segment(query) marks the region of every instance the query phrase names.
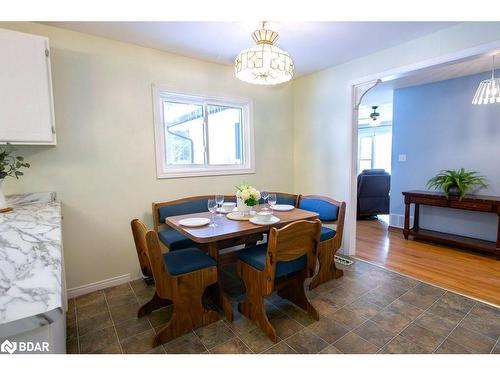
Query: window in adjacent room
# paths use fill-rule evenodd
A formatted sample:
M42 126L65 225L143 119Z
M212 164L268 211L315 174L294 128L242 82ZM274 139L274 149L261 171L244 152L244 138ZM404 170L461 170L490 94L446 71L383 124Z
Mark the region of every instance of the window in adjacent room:
M252 106L249 100L182 94L154 87L153 91L155 103L155 129L157 168L157 177L161 178L254 173L253 150Z

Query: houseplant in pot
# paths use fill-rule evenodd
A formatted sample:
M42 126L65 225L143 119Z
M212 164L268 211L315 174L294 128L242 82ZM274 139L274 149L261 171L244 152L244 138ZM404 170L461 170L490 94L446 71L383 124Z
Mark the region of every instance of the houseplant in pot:
M20 170L23 168L29 168L30 164L24 161L24 157L17 155L18 156L13 155L14 150L8 143L6 147L0 147L0 212L6 212L12 210L7 205L4 193L3 192L3 183L6 177L12 177L18 179L25 174Z
M236 196L237 198L237 209L241 214L245 216L249 215L253 207L257 205L261 196L260 192L250 185L246 184L239 185L241 186L236 186L237 190Z
M472 171L466 171L462 168L457 170L442 170L439 174L432 178L427 182L427 186L430 188L442 190L447 198L451 195L459 197L459 200L462 200L466 193L473 191L475 187L483 188L487 187L485 181L485 177L478 175L478 172Z

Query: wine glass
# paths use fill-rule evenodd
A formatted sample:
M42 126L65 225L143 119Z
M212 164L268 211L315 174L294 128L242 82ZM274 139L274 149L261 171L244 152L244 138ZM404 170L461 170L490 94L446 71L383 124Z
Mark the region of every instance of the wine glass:
M221 214L222 206L223 202L224 204L224 195L220 194L216 194L218 195L215 195L215 200L217 204L217 209L218 213L217 216L223 216L222 212Z
M268 198L269 194L267 191L263 190L261 192L261 197L264 201L264 206L265 206L267 198ZM266 209L265 207L264 210Z
M269 193L267 198L270 209L272 209L272 205L273 207L277 202L277 197L275 193Z
M217 225L214 220L214 213L216 212L217 208L217 204L215 199L209 199L207 203L208 209L210 213L210 227L216 227Z

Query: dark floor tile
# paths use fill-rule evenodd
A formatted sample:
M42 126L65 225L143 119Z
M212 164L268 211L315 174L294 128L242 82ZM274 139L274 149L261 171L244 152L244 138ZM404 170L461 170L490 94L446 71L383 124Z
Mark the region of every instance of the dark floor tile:
M129 304L118 306L110 305L110 311L112 319L115 325L117 325L127 320L137 317L137 312L139 308L139 304L137 302Z
M78 354L79 352L78 344L78 340L76 337L66 341L66 353L69 354Z
M322 350L319 354L341 354L343 353L334 346L335 345L330 345L328 346Z
M322 317L326 317L328 318L336 312L339 308L335 306L329 301L320 295L316 295L310 299L311 304L313 305L318 312L320 316L320 318Z
M239 334L242 334L250 331L256 328L256 324L237 311L237 307L233 307L233 321L231 322L225 320L225 323L235 332Z
M467 314L474 304L474 301L470 299L451 292L446 292L442 297L435 302L436 303L427 310L432 313L448 320L456 324Z
M104 311L108 311L108 307L104 299L96 302L90 303L85 305L81 307L77 307L77 320L79 321L90 318L103 313Z
M400 333L400 335L408 339L416 344L425 350L429 352L433 352L443 341L446 337L441 336L422 327L414 323L413 323Z
M240 335L239 338L243 341L245 345L249 348L255 353L260 353L268 349L275 344L259 327L255 329Z
M205 347L199 338L192 332L190 332L167 343L163 345L167 353L172 354L197 354L204 353L207 351Z
M322 293L322 297L330 303L334 307L339 309L351 303L359 297L358 295L352 295L349 291L345 290L341 287L338 287L326 293Z
M130 282L130 285L134 292L136 293L143 290L150 288L154 289L154 285L150 286L149 287L141 277L140 279L134 280Z
M328 343L332 343L336 341L349 332L349 330L336 321L326 318L320 318L320 320L314 323L307 328L320 337Z
M145 354L166 354L166 352L163 346L160 345L144 353Z
M495 345L496 341L488 337L459 325L453 331L449 336L448 339L453 341L465 347L470 351L474 353L484 353L482 354L490 353Z
M402 336L397 336L391 341L383 347L379 353L388 354L422 354L429 353L424 349L420 347L416 344Z
M103 291L106 297L106 299L111 299L128 294L133 293L132 289L129 283L126 283L104 289Z
M147 318L150 322L153 327L156 328L164 325L170 321L172 315L173 307L172 305L153 311L151 314L147 315Z
M424 311L415 306L400 300L396 300L390 305L386 308L389 310L402 315L406 317L411 320L413 320L420 316Z
M452 340L446 339L441 345L435 352L437 354L467 354L471 353L469 350L453 341Z
M276 344L261 354L296 354L296 352L288 345L283 341L281 341Z
M91 353L94 354L123 354L120 346L117 342L112 344L101 348Z
M397 297L396 297L386 294L381 290L377 289L371 291L364 295L363 298L368 302L376 305L382 308L384 308L396 300Z
M155 335L154 329L149 329L149 330L138 334L134 336L131 336L125 339L120 341L122 349L125 354L140 354L145 353L155 348L153 342Z
M390 277L391 277L389 284L395 287L403 289L409 290L413 288L419 284L419 281L405 276L399 275L395 273L392 272Z
M92 353L105 348L113 347L118 343L118 339L116 335L114 327L108 327L97 331L93 331L85 335L79 337L80 349L80 353Z
M493 339L496 340L500 337L500 309L488 306L481 303L477 303L466 317L460 324L464 327L476 331Z
M82 307L86 305L100 302L104 302L104 295L102 291L97 291L77 297L75 300L76 307Z
M155 289L153 288L149 288L141 290L135 292L135 295L139 304L142 305L150 301L154 295L155 293Z
M456 324L440 317L429 312L426 312L416 320L415 323L422 327L427 329L437 334L442 336L446 336L455 328Z
M252 352L241 340L236 337L215 346L208 351L213 354L252 354Z
M80 336L84 335L93 331L100 330L104 328L109 327L113 325L109 311L107 309L96 315L91 316L85 319L78 319L78 332Z
M398 334L402 330L411 322L411 318L388 309L382 310L376 315L371 319L373 321L386 330L394 334Z
M365 340L354 332L350 332L339 340L333 344L335 348L346 354L365 354L376 353L379 349L379 347Z
M206 326L197 329L195 332L207 349L211 350L210 349L217 345L227 341L235 336L234 334L222 320L221 320Z
M370 318L377 314L377 313L383 308L378 305L369 301L369 299L363 296L358 299L346 307L349 309L357 312L369 319Z
M413 305L421 309L425 310L427 309L442 296L445 292L443 289L437 288L424 283L419 283L419 284L399 298L400 300Z
M109 298L108 297L106 298L108 305L110 308L115 307L119 307L125 305L137 305L138 303L136 296L132 293L128 293L128 294L117 295L113 297Z
M291 318L286 315L282 314L277 314L269 319L273 327L274 327L279 338L285 339L298 332L303 329L303 326Z
M303 354L308 354L319 353L323 349L328 346L328 343L312 332L306 328L285 340L286 344L290 346L294 350L298 353Z
M393 284L392 281L387 282L389 283L385 283L381 285L377 288L372 291L391 298L396 299L400 297L406 293L409 289L404 287L398 286Z
M77 338L78 334L77 325L76 319L72 319L70 320L66 319L66 339L69 340L75 338Z
M500 354L500 339L498 340L497 341L496 346L494 348L491 353L494 354Z
M123 340L129 337L133 336L151 329L152 327L146 317L140 318L133 318L122 322L115 326L117 334L120 340Z
M362 325L355 330L354 331L355 333L367 341L379 347L383 347L387 343L394 337L394 333L391 332L383 328L375 323L371 321L367 321Z
M365 322L367 319L365 316L358 312L346 308L342 308L332 315L331 319L339 323L345 327L351 330L356 328Z

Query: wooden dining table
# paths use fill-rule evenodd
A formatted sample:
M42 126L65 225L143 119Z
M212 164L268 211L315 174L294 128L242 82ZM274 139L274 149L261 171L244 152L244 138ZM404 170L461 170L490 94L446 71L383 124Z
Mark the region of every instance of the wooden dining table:
M274 224L264 225L254 224L248 220L235 220L229 219L224 215L215 217L216 227L211 227L207 225L200 227L189 227L183 226L178 222L183 219L197 217L208 218L212 214L205 212L167 217L165 223L178 231L190 239L197 243L197 246L208 251L208 254L216 260L220 265L219 251L226 248L242 244L246 247L254 246L259 240L263 239L263 234L268 232L271 227L279 228L296 221L303 220L312 220L320 217L317 213L297 208L290 211L274 211L272 214L281 220ZM227 320L232 321L233 317L232 307L227 296L222 287L219 276L219 281L212 288L212 295L214 302L223 310ZM220 273L221 267L218 267Z

